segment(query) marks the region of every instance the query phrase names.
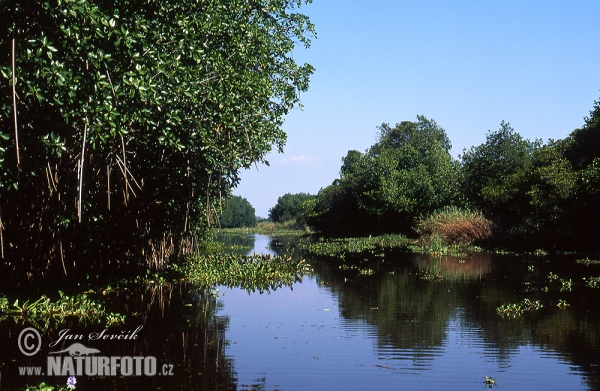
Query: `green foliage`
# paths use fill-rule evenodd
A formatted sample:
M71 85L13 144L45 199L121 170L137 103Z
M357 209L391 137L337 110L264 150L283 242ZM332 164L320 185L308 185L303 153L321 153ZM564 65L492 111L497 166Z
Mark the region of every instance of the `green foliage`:
M297 281L301 280L303 275L309 270L309 266L302 259L293 259L290 255L282 256L260 255L244 256L232 254L207 254L193 257L182 264L176 264L172 266L176 272L181 273L185 281L207 288L211 288L217 285L225 285L231 287L238 287L252 292L257 290L261 292L275 290L283 286L288 286Z
M416 122L404 121L393 128L386 124L381 125L379 141L363 154L351 150L343 160L339 179L327 188L321 190L316 199L307 209L307 222L324 233L343 234L358 234L388 232L409 232L414 219L418 215L430 212L456 200L458 196L457 165L449 154L450 144L445 132L436 122L419 115Z
M587 265L585 266L594 265L598 265L600 264L600 260L595 260L587 258L583 259L580 259L576 261L577 263Z
M58 300L52 300L48 297L44 295L34 302L26 301L20 304L18 299L11 305L6 297L0 296L0 320L4 318L12 318L16 320L25 320L34 324L47 326L52 322L56 324L63 324L66 318L73 317L79 319L80 322L85 323L97 324L104 322L109 326L124 324L125 316L117 313L107 312L103 303L96 299L92 298L86 293L73 296L67 295L60 291Z
M521 316L527 312L538 310L543 307L540 300L532 301L526 298L521 301L522 302L517 303L503 304L497 308L497 314L504 318L511 318L515 319Z
M227 196L239 181L239 170L261 161L272 148L282 150L286 137L281 128L283 117L299 100L299 92L306 90L313 67L293 61L292 52L297 44L308 47L315 30L307 17L296 12L301 0L265 1L221 0L185 0L176 2L60 0L0 2L0 74L4 92L0 97L0 210L7 270L18 270L18 275L37 281L50 274L87 273L113 259L111 270L118 265L144 264L143 250L170 233L179 237L201 233L216 220L217 209L214 201ZM15 129L13 107L18 115Z
M34 386L29 386L24 389L24 391L54 391L56 387L48 385L44 381L39 384ZM62 391L67 390L67 388L65 387L59 387L55 390Z
M294 194L288 193L278 198L276 205L269 210L269 217L273 222L280 223L291 221L297 222L298 224L302 224L305 222L304 217L304 203L314 198L316 196L305 193Z
M586 286L592 288L600 288L600 277L589 277L587 278L583 278L583 280Z
M257 222L254 209L248 200L239 196L233 196L228 200L225 211L220 218L220 227L227 228L255 227Z
M498 130L488 132L485 142L464 151L458 163L449 155L450 143L444 131L432 120L419 116L416 122L403 122L392 128L387 124L381 125L379 141L364 153L352 150L344 157L339 178L318 193L317 197L305 203L305 217L310 226L327 236L362 236L387 232L411 233L414 228L427 239L423 244L432 252L454 251L447 244L470 242L474 240L489 240L493 244L520 248L527 251L557 249L597 249L597 222L600 217L600 103L596 101L582 128L574 131L564 140L532 141L523 138L506 122L502 121ZM479 216L453 215L459 207L480 211ZM494 222L494 232L492 237L490 221Z
M535 151L529 187L525 194L530 198L530 211L523 219L521 231L528 231L530 236L536 236L548 241L560 242L562 238L569 237L565 233L572 232L573 226L569 219L571 206L574 202L573 197L577 191L577 174L573 169L571 164L564 156L565 142L561 141L556 142L552 141Z
M496 383L497 379L496 378L488 377L486 374L484 382L489 388L493 388L492 387L497 384Z
M404 250L410 241L406 238L400 235L383 235L382 236L336 239L323 239L305 246L308 253L315 255L332 257L343 260L352 256L360 255L360 257L372 255L381 256L385 252L399 249Z
M526 185L533 166L534 154L540 143L523 139L509 124L503 121L498 131L488 133L485 143L465 151L461 157L461 168L463 183L463 191L469 203L480 209L488 216L501 222L501 224L510 226L515 225L519 222L521 217L529 208L529 199L526 194Z
M264 234L273 236L284 235L303 235L310 233L304 226L300 225L295 222L290 220L282 223L275 223L271 221L260 221L255 227L245 228L226 228L217 230L218 233L245 234L253 233L260 234Z
M587 167L592 164L593 160L600 157L600 101L595 101L589 116L584 119L585 123L583 127L572 132L567 139L568 143L565 153L565 157L571 162L575 170L579 171Z

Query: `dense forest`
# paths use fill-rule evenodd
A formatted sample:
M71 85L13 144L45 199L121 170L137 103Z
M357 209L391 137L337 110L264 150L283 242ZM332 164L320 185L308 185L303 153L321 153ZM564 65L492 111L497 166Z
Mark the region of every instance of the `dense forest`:
M305 219L309 226L327 236L356 236L395 232L415 237L419 224L430 216L449 210L455 215L484 216L490 223L491 235L485 235L487 244L517 248L574 250L579 249L597 249L596 224L600 215L600 102L596 102L581 128L575 130L563 140L525 140L506 122L502 122L498 130L488 132L485 143L467 149L456 159L450 155L451 143L443 128L434 121L420 115L415 122L407 121L391 126L385 123L380 126L379 140L363 153L353 150L343 158L339 177L303 205Z
M292 52L295 46L308 47L316 31L308 18L296 11L305 1L250 2L239 0L187 0L175 2L62 0L40 1L0 2L0 77L3 87L0 97L0 274L5 281L33 282L52 277L66 277L119 270L160 267L170 255L184 254L196 248L209 226L214 225L239 177L239 170L261 163L272 149L281 150L287 138L281 127L285 115L299 102L299 93L307 89L313 66L295 63Z
M228 201L227 199L225 210L219 218L219 226L223 228L231 228L254 227L257 223L257 218L255 212L255 210L247 199L240 196L232 196Z

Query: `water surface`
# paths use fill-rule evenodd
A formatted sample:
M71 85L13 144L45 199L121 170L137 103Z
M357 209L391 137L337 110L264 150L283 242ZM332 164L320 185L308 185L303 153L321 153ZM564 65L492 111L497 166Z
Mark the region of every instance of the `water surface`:
M110 330L115 333L143 326L138 340L83 342L109 356L154 356L159 364L172 364L173 376L107 377L78 377L78 390L396 390L486 390L485 376L497 379L493 388L500 390L600 390L600 325L599 290L586 286L583 277L600 276L600 266L577 264L574 257L495 256L483 254L454 258L433 258L425 254L413 255L403 254L389 258L367 259L357 267L326 259L306 258L312 269L300 282L262 294L220 286L216 295L186 284L172 282L122 290L113 300L127 304L128 324ZM19 376L18 367L44 365L49 353L70 344L48 347L66 327L75 333L102 332L104 325L80 324L76 319L42 331L43 346L38 354L27 358L19 352L16 341L20 332L31 324L5 319L0 322L0 390L20 390L43 381L54 386L66 384L67 377ZM301 257L298 237L276 237L253 235L221 236L219 240L244 248L244 252L278 254L291 250ZM519 303L525 298L542 303L542 309L515 319L501 318L495 310L503 303ZM570 306L557 308L561 300ZM565 289L567 281L572 281L571 289Z
M437 259L424 255L408 257L369 276L340 272L339 265L311 259L315 271L300 283L262 295L221 287L219 315L228 318L225 354L233 361L238 389L297 390L362 390L366 389L465 390L485 388L485 375L497 379L494 388L532 390L598 390L597 321L595 314L597 293L593 288L586 291L588 307L575 306L580 299L571 292L543 292L530 281L537 276L546 283L544 270L549 268L565 276L566 271L539 257L525 260L485 255ZM546 305L540 310L517 319L503 319L495 311L502 302L518 302L526 297L539 298ZM280 240L258 235L251 251L276 252ZM441 275L445 279L431 281L423 279L423 270ZM559 296L574 304L564 309L556 308Z

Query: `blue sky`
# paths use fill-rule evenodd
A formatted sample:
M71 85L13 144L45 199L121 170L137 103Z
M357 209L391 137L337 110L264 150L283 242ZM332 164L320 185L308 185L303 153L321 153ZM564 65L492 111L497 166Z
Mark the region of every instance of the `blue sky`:
M303 192L314 194L338 177L342 157L350 150L364 151L376 141L379 125L385 122L391 125L423 115L434 120L445 129L453 145L452 154L456 157L466 148L483 143L488 130L497 130L502 120L508 121L519 134L528 139L561 139L582 125L595 100L600 99L600 24L600 1L486 1L314 0L313 4L301 7L301 12L309 15L317 30L317 36L309 50L297 48L293 55L297 61L310 63L316 68L308 92L301 94L303 110L294 109L287 117L283 128L289 136L284 154L271 153L266 159L271 163L241 173L242 182L233 193L248 199L259 216L265 217L282 194Z

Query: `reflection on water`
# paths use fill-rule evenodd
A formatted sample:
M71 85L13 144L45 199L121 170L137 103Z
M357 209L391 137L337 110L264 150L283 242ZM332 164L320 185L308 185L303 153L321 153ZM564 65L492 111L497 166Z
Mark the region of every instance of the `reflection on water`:
M155 356L160 364L172 362L174 376L138 377L78 378L78 389L95 390L177 389L182 390L363 390L367 389L452 390L482 390L485 376L496 378L500 390L599 390L600 332L598 290L590 288L561 292L559 281L548 281L549 272L577 281L583 276L600 275L600 267L575 265L568 257L560 262L543 258L515 258L480 254L458 258L419 255L388 259L374 267L374 275L361 275L355 270L345 270L337 264L308 258L313 270L302 282L261 295L221 286L219 298L177 284L126 291L130 323L121 330L144 326L137 341L98 341L86 345L112 356ZM18 376L18 366L42 365L50 349L46 343L57 339L59 328L43 333L44 344L41 354L28 358L18 352L16 338L24 326L4 321L0 323L0 389L23 389L25 384L38 384L41 380L61 386L67 379ZM296 249L299 238L258 235L229 236L219 239L245 248L243 252L280 253ZM495 311L500 304L520 302L525 297L545 303L541 310L518 319L502 319ZM86 335L100 328L68 324L63 327ZM424 272L444 276L434 280L423 279ZM566 300L572 305L564 309L555 307L559 300Z
M466 281L481 280L484 276L492 271L492 258L487 254L476 254L466 257L432 257L426 254L419 254L411 256L413 265L419 270L426 270L433 273L442 275L447 280L459 280Z
M573 390L598 389L598 367L600 359L595 353L598 347L597 292L591 289L583 293L589 297L578 297L574 292L542 291L550 269L566 277L573 269L539 258L523 259L477 254L460 258L415 256L394 260L395 266L382 269L372 276L364 276L340 270L337 265L313 259L309 260L315 271L300 284L262 296L250 296L243 292L222 288L226 295L220 298L222 309L219 313L230 318L227 338L230 343L226 354L233 359L239 387L253 389L441 389L457 390L482 389L485 376L497 378L497 386L506 389L546 390L550 389ZM540 311L517 320L499 318L495 310L500 304L520 301L525 297L542 300L546 306ZM574 304L562 311L554 305L561 296ZM424 271L444 276L441 280L429 281L422 278ZM278 248L271 237L267 245L271 251ZM580 301L588 304L583 308L577 305Z
M84 326L75 320L47 330L37 327L41 332L42 342L41 351L28 358L19 351L18 336L27 325L6 321L0 323L0 390L22 390L27 385L32 386L44 382L54 387L66 385L67 376L29 376L20 374L19 368L30 367L39 367L46 373L48 357L56 357L48 353L66 349L75 342L100 351L89 357L105 356L112 357L156 357L156 376L122 376L120 370L116 369L116 376L93 376L77 375L77 390L137 390L141 389L164 390L178 389L183 390L237 390L233 367L233 359L225 355L225 331L228 325L228 318L215 315L220 305L214 297L202 295L189 290L184 286L168 284L162 286L127 290L121 294L127 297L130 308L128 325L106 329L105 333L115 335L126 334L141 326L136 338L131 340L88 340L91 333L102 333L104 326ZM70 335L83 337L78 340L60 339L60 333L66 330ZM49 347L50 343L60 341L55 347ZM64 361L68 354L59 355ZM74 360L86 358L74 356Z

